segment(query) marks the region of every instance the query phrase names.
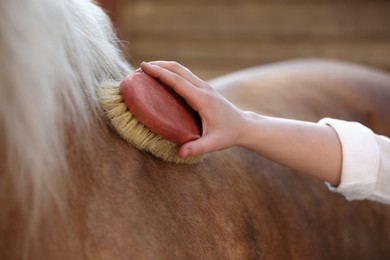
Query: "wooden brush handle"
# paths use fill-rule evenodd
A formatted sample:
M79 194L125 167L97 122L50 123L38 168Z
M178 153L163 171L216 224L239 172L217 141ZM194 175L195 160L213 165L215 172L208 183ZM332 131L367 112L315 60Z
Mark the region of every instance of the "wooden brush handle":
M154 78L142 72L134 72L126 77L120 84L120 93L123 97L125 104L130 111L139 121L156 134L170 141L180 145L193 140L200 138L202 130L201 123L199 116L193 109L189 107L187 103L170 88Z

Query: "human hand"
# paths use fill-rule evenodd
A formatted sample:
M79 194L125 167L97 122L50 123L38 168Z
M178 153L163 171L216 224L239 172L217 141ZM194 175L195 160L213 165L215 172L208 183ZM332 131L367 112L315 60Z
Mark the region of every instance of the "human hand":
M173 89L179 95L200 115L202 123L202 136L198 139L184 144L180 147L179 152L180 157L196 156L205 153L224 149L239 144L242 137L241 131L245 116L245 113L239 109L227 100L215 90L206 82L194 75L190 70L175 62L158 61L147 63L145 62L141 64L141 69L146 73L162 82Z

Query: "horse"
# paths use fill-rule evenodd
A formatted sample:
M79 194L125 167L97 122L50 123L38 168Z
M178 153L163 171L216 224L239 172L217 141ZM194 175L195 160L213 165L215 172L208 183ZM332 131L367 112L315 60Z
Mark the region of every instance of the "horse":
M121 43L116 37L108 18L98 6L88 0L5 0L0 2L0 213L0 259L369 259L390 259L390 207L371 201L347 201L340 195L330 192L321 181L302 175L239 146L209 154L203 162L193 165L182 165L164 162L124 142L108 124L98 102L96 90L100 82L121 79L133 70L121 52ZM390 136L390 75L386 72L364 66L331 60L303 59L258 66L210 80L210 84L239 107L267 115L314 121L326 116L361 122L380 134Z

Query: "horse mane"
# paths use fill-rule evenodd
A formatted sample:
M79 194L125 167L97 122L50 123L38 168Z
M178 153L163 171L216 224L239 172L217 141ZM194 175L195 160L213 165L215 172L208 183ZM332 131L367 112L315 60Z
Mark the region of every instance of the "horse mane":
M14 215L26 219L26 230L32 230L40 220L48 204L54 198L61 179L67 175L68 169L66 160L67 130L71 126L73 135L91 128L92 122L99 111L95 90L100 81L119 80L131 70L119 48L119 44L114 31L108 18L100 8L88 0L67 0L63 1L43 0L5 0L0 2L0 157L0 233Z

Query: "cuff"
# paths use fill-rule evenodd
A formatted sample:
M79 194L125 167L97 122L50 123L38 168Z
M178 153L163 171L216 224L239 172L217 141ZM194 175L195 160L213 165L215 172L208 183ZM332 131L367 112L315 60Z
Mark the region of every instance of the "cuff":
M333 128L338 135L342 148L342 154L343 158L340 184L336 188L327 183L328 187L333 191L343 194L347 200L357 200L366 199L374 190L376 185L379 168L380 158L380 153L377 141L374 133L368 128L359 123L353 122L348 122L329 118L325 118L317 122L322 125L327 125Z

